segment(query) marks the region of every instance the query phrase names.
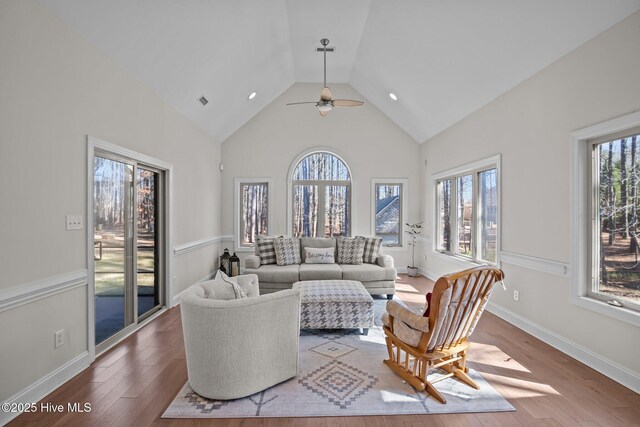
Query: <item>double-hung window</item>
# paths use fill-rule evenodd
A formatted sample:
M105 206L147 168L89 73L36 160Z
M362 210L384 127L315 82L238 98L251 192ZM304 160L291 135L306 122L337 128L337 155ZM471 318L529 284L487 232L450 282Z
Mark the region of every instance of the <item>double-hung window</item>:
M404 234L404 226L407 221L406 216L407 209L406 204L407 179L382 179L374 178L372 181L372 199L373 203L372 214L372 234L381 238L383 247L403 247L405 243Z
M639 222L640 204L638 190L640 170L640 129L636 128L619 136L606 135L589 141L591 172L590 180L593 188L590 199L590 209L592 224L590 232L591 242L591 285L586 291L590 297L606 302L640 310L640 226Z
M235 185L236 199L236 243L237 248L244 248L253 247L257 235L268 234L270 222L269 204L270 196L270 179L248 178L246 179L236 179Z
M500 157L497 156L434 175L436 200L435 227L436 236L434 249L438 252L478 262L498 263L499 249L499 216L500 208L499 175Z
M572 164L571 185L572 256L573 303L580 306L640 327L640 226L639 222L640 208L640 112L636 112L573 132L571 151Z

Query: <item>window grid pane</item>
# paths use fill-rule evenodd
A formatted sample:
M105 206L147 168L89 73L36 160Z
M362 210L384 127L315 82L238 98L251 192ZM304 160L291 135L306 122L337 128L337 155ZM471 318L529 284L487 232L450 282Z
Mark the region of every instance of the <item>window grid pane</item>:
M438 210L438 233L437 248L438 250L450 253L451 251L451 179L447 179L438 183L437 188L438 202L437 200Z
M262 234L268 234L268 183L261 183L243 184L240 185L241 210L240 214L241 230L241 246L248 246L253 245L255 241L255 236Z
M293 191L293 235L296 237L317 237L318 221L318 186L295 185Z
M325 186L325 226L324 237L343 236L348 236L349 230L350 186L342 185L344 186Z
M478 172L479 190L479 206L480 210L479 215L480 233L479 237L480 259L495 263L497 259L497 196L497 169L494 169Z
M594 159L594 184L598 186L594 202L594 215L600 219L596 222L593 238L594 287L592 291L606 299L613 297L636 304L640 304L640 256L638 245L638 211L640 207L638 196L638 179L640 134L595 145L596 155Z
M473 175L466 175L457 178L457 236L458 238L457 253L464 256L473 257Z
M293 175L293 180L321 180L325 181L336 180L348 181L351 179L348 168L344 162L336 156L330 153L322 152L317 153L313 153L301 159L296 168Z
M382 244L385 246L402 246L402 225L400 221L401 216L402 196L402 184L375 184L375 214L375 225L376 235L382 238Z

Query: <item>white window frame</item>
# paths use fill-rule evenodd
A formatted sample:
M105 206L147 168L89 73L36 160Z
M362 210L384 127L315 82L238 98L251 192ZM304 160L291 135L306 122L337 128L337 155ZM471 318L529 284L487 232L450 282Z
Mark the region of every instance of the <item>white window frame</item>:
M397 250L407 250L407 239L405 235L405 225L408 221L407 217L408 207L407 195L409 186L407 178L372 178L371 183L371 235L376 237L376 185L400 185L401 187L400 225L399 233L400 245L389 246L383 245L385 252Z
M241 232L240 217L241 208L240 205L240 189L242 184L267 184L268 188L267 207L268 212L267 219L267 228L271 233L272 227L272 208L271 204L273 187L271 178L234 178L234 246L236 252L252 252L255 250L254 245L243 245L241 241L240 230Z
M432 253L453 260L475 265L484 264L500 265L501 255L501 195L502 191L501 176L501 154L493 156L433 174L431 178L432 198L432 205L434 209L434 214L432 220L433 237L432 241ZM443 180L452 179L452 186L451 199L457 205L456 182L457 178L466 175L473 175L473 211L472 215L474 223L472 242L472 257L461 255L456 253L458 243L457 220L457 209L452 209L455 213L451 219L451 253L438 250L439 210L439 203L437 191L438 183ZM496 261L492 262L478 258L478 237L480 230L478 212L478 173L496 168L496 180L498 188L497 194L496 231Z
M294 185L316 185L323 187L330 185L349 185L350 194L349 207L349 237L353 236L353 232L355 213L355 194L354 190L355 186L355 182L353 174L349 164L342 155L332 148L322 147L317 147L305 151L301 153L292 161L287 177L287 234L293 237L293 223L294 219L293 212L293 197ZM302 159L314 153L326 153L335 156L344 163L349 173L350 181L334 181L318 180L300 181L292 179L296 169ZM319 194L323 193L319 188Z
M592 227L591 222L592 213L591 204L592 195L591 171L592 165L591 154L592 140L611 135L613 140L617 134L640 126L640 110L633 113L607 121L571 133L570 209L572 253L571 273L573 290L571 300L573 304L636 326L640 326L640 312L627 307L616 307L590 295L589 290L592 285L591 242Z

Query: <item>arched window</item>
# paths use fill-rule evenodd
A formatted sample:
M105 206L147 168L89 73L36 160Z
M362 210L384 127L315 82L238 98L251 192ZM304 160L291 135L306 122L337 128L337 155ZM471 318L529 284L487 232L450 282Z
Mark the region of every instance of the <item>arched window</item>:
M348 167L342 159L329 152L319 151L307 155L298 161L293 170L292 176L293 224L292 232L294 236L316 237L349 236L351 232L351 175Z

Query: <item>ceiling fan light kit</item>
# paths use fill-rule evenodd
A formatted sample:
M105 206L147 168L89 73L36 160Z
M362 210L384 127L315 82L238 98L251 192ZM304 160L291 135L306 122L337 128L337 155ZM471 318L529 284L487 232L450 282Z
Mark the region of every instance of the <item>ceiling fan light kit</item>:
M333 48L328 48L329 40L325 38L320 40L323 47L317 50L323 52L324 62L324 84L320 96L320 100L316 102L316 101L290 103L286 105L315 104L321 116L324 117L335 107L346 107L361 106L365 103L363 101L343 99L333 99L331 92L326 83L326 55L327 51L333 51Z

